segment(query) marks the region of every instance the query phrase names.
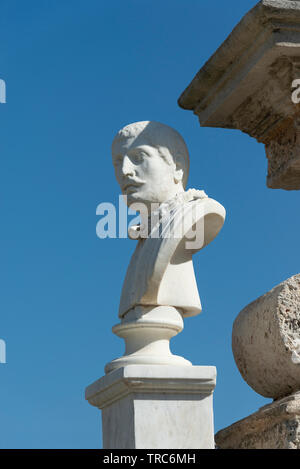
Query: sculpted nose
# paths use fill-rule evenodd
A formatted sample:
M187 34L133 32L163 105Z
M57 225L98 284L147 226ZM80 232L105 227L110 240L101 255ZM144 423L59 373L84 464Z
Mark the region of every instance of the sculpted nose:
M134 170L133 165L131 161L127 155L126 154L123 160L122 171L125 176L131 175L132 177L134 174Z

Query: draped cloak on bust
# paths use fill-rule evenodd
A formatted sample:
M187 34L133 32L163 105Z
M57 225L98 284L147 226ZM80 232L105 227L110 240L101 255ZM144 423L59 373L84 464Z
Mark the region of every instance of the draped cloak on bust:
M140 237L130 262L126 275L122 291L119 310L119 317L123 317L131 310L137 306L173 306L185 317L193 316L198 314L202 311L192 260L192 255L204 247L215 238L222 227L225 219L225 210L223 206L214 200L207 197L204 192L192 189L177 196L171 201L161 204L157 211L156 215L158 222L150 227L148 238ZM191 230L196 233L199 240L196 244L191 237ZM137 231L140 227L132 227L131 232Z

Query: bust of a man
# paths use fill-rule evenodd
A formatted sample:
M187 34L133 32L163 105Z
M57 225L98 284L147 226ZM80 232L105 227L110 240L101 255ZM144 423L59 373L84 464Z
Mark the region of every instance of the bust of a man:
M141 211L142 225L130 229L130 237L138 241L127 272L120 301L119 316L123 318L138 307L147 309L159 306L170 306L176 308L183 317L195 315L201 313L201 305L193 268L192 255L214 239L223 225L225 217L225 209L217 202L207 197L204 191L192 189L185 191L189 168L189 155L185 142L178 132L166 125L155 122L145 121L131 124L120 130L114 139L112 146L112 154L116 177L128 205Z

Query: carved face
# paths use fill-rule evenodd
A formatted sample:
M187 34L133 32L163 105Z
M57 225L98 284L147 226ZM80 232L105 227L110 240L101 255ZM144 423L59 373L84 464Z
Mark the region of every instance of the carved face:
M123 194L127 196L127 200L128 206L134 202L143 202L149 209L151 203L161 203L170 199L183 190L181 181L182 177L182 170L177 171L176 166L172 158L164 158L158 148L153 146L147 142L135 137L127 138L124 137L113 145L112 154L116 177Z

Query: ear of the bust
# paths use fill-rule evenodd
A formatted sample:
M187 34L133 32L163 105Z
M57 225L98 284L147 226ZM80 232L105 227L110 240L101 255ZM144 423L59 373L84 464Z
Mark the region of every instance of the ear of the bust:
M183 177L184 173L182 167L182 165L177 160L176 165L176 167L174 173L174 180L176 184L177 184L183 181Z

